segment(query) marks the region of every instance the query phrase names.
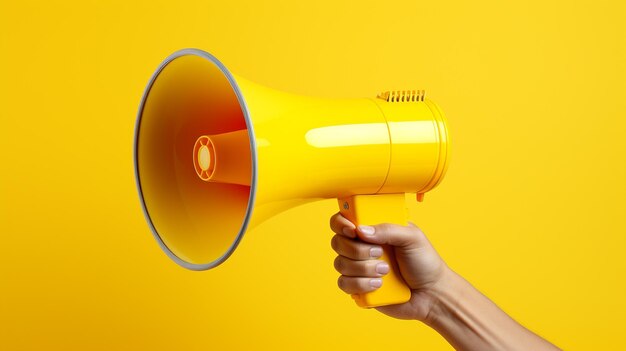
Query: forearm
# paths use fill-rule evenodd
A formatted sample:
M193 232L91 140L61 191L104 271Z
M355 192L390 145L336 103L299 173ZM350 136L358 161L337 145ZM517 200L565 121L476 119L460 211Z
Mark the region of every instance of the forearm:
M433 303L429 314L424 322L436 330L457 350L559 350L556 347L517 323L485 296L477 290L467 281L451 270L448 270L440 282L433 287L430 293Z

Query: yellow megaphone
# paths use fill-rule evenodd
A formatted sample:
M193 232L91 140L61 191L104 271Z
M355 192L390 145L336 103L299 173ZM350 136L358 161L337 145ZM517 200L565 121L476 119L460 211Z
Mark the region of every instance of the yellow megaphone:
M139 109L135 135L135 171L139 193L146 218L160 246L179 265L194 270L205 270L219 265L232 254L247 229L288 208L315 200L337 198L341 212L355 224L373 224L385 222L407 224L405 193L416 193L418 201L441 180L447 168L448 152L448 131L441 110L419 90L385 92L374 98L350 99L320 99L289 94L257 85L232 74L211 54L195 49L185 49L172 54L159 67L148 84ZM394 264L384 278L382 287L374 292L353 296L360 306L371 307L407 302L411 293ZM383 259L392 264L393 250L385 247Z

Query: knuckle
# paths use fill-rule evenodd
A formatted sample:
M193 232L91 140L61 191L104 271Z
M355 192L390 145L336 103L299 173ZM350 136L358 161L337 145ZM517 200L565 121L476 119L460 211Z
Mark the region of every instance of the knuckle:
M355 259L359 257L359 250L356 242L353 241L348 239L348 240L344 239L342 243L342 250L344 254L343 256L345 256L352 259Z
M419 228L415 227L408 227L409 229L406 236L406 244L409 245L416 245L421 242L423 242L426 238L424 234Z
M355 288L360 292L364 292L368 290L367 285L368 287L367 282L370 281L366 278L359 278L356 283L357 287Z
M361 261L355 268L355 273L360 276L367 277L367 276L371 276L372 268L372 263L369 261Z
M354 255L355 259L362 260L367 259L370 257L369 252L369 248L367 245L361 244L360 245L356 245L354 248Z
M370 250L371 246L367 244L347 238L341 237L337 234L333 248L337 253L348 258L355 260L361 260L370 258ZM333 244L331 241L331 247Z
M336 235L332 237L331 242L331 248L335 251L337 251L338 245L338 239Z
M376 269L377 265L382 261L376 260L370 260L372 261L368 261L367 265L363 268L364 274L362 275L366 275L370 277L376 277L381 275L377 273Z
M344 277L342 276L340 276L337 280L337 284L340 290L345 290L346 286L346 282Z
M334 230L335 226L338 221L338 217L339 213L335 213L337 214L332 215L329 220L329 224L330 228Z
M373 246L367 245L368 246L363 246L362 251L362 255L364 259L371 259L372 257L371 252L371 248L372 250Z
M394 225L389 223L382 223L376 226L376 230L377 234L382 234L390 232L394 230Z
M342 258L339 256L337 256L334 261L334 266L335 270L341 273L344 267L344 264Z
M413 238L417 240L418 239L425 239L426 237L422 230L416 227L412 227L411 229L412 235Z
M371 257L370 251L371 251L372 246L364 244L359 246L359 258L366 259L370 259Z
M352 243L349 239L336 235L339 237L337 238L338 250L343 256L347 256L350 257L353 252L353 247Z
M355 258L360 258L362 255L361 251L358 247L354 245L350 245L348 251L350 257Z

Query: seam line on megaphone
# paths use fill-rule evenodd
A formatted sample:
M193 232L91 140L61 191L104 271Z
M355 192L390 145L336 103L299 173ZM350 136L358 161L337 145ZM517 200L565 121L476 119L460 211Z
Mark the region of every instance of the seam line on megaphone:
M375 194L378 194L382 190L386 183L388 179L391 170L391 166L392 162L391 161L393 156L392 151L391 131L389 125L389 123L385 114L381 107L376 103L375 99L371 98L367 98L367 100L374 104L382 116L385 121L386 126L388 134L389 156L389 160L386 174L384 179L380 187L376 190Z

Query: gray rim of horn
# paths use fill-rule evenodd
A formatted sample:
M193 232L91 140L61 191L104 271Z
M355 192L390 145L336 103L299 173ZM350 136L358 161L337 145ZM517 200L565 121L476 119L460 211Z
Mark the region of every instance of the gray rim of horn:
M253 127L248 109L242 94L233 76L223 64L215 57L207 52L197 49L190 48L177 51L167 57L153 74L148 84L145 89L138 112L135 126L133 155L136 185L143 211L145 217L155 238L164 252L173 260L182 267L192 270L206 270L217 266L229 258L237 247L243 236L248 226L253 210L256 193L257 171L257 162L256 145L254 135ZM228 80L237 98L244 116L249 136L250 148L251 148L252 176L250 187L250 193L246 213L237 236L229 248L223 255L211 262L203 264L195 264L185 261L174 254L165 244L158 233L151 219L146 206L140 182L138 166L138 139L141 120L146 99L154 82L164 68L171 62L177 58L186 55L195 55L206 59L217 66Z

